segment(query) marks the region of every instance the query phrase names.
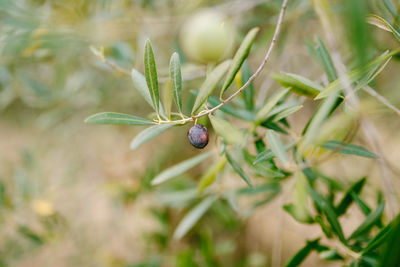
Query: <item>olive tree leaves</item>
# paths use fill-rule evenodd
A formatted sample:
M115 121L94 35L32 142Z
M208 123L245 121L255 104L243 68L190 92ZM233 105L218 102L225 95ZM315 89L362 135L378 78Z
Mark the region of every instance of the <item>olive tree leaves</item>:
M145 44L144 55L144 65L146 81L148 86L153 105L154 108L158 116L159 115L160 105L159 89L157 73L153 50L151 44L150 40L146 40Z

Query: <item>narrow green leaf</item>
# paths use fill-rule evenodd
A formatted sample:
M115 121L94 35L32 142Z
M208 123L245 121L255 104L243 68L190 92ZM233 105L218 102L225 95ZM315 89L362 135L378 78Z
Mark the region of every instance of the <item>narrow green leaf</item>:
M356 145L343 143L339 141L333 140L324 143L322 146L323 147L330 150L334 150L337 151L342 154L355 155L363 157L372 158L380 158L377 155L369 151L363 147Z
M247 57L249 53L255 38L259 30L259 28L257 27L250 30L245 37L235 55L233 59L226 78L221 90L220 97L222 100L223 95L234 79L237 73L240 69L244 61Z
M286 265L286 267L296 267L300 265L307 257L316 247L318 245L319 239L312 241L307 241L306 245L296 253Z
M393 226L393 222L395 221L393 221L387 225L378 232L373 239L370 240L367 245L362 251L363 254L365 254L371 251L372 251L382 245L390 235Z
M130 146L132 150L136 149L148 141L158 136L165 131L175 125L176 124L173 123L169 124L161 124L157 125L147 128L141 132L131 141Z
M379 221L384 210L385 204L383 201L373 212L372 212L368 215L361 225L352 233L349 239L353 239L358 237L363 234L367 232Z
M314 221L312 218L308 209L308 204L307 199L308 201L307 188L307 181L305 175L300 171L296 171L296 182L295 187L293 193L293 197L292 204L286 205L285 204L284 209L292 215L294 219L302 223L313 223Z
M174 98L178 111L178 112L182 113L182 81L181 68L180 63L179 54L175 52L175 53L172 54L170 61L170 76L172 83L174 91Z
M278 157L281 162L285 165L287 165L289 162L287 157L285 148L282 143L275 131L271 130L269 130L266 135L268 143L272 152L273 152L276 157Z
M146 81L148 86L152 102L154 107L157 114L159 114L160 106L159 90L158 86L158 82L156 66L154 55L150 40L147 39L145 44L144 63Z
M379 267L397 267L399 266L400 258L400 248L399 244L400 236L400 215L397 215L396 219L391 222L392 226L387 240L385 246L380 253L380 256Z
M257 113L255 119L255 125L258 125L266 119L273 109L282 98L286 95L289 90L290 89L282 89L273 95L269 100Z
M340 225L336 214L334 209L330 203L324 198L318 194L315 190L310 187L309 186L309 191L310 195L314 201L315 205L323 212L327 219L333 231L338 237L343 244L347 245L347 241L344 236L341 225Z
M367 204L359 198L359 197L356 193L352 192L351 195L354 201L358 206L363 213L364 215L368 215L371 211L371 210Z
M254 108L254 87L253 83L249 83L251 84L242 92L242 98L244 99L245 105L247 110L253 110ZM252 73L250 67L247 62L248 61L245 61L242 66L241 71L241 86L249 80L252 75Z
M386 8L391 14L393 16L396 18L398 18L399 15L398 12L395 7L391 1L392 0L383 0L383 2Z
M397 49L389 53L386 52L363 67L361 68L357 68L347 73L347 79L352 83L363 80L366 81L370 81L370 77L374 75L376 71L380 69L380 66L385 65L389 59L400 51L400 49ZM340 79L336 79L336 80L332 82L319 93L315 98L316 100L324 98L333 93L338 92L342 89L342 85Z
M200 107L206 102L208 97L213 91L228 69L231 63L231 60L227 60L218 65L216 68L207 75L206 79L201 86L199 90L199 93L195 101L194 105L192 109L192 114L199 110Z
M239 163L238 163L227 153L226 152L226 157L229 163L237 174L239 174L239 175L249 186L253 186L250 179L248 178L241 167Z
M353 200L352 196L351 195L352 193L359 194L364 186L366 181L366 177L364 177L354 183L346 192L336 208L336 212L337 216L340 216L345 213L347 209L351 204Z
M131 76L134 86L139 93L140 93L147 103L148 103L155 109L154 105L151 98L149 89L146 82L146 79L141 73L134 69L132 69L131 74Z
M162 102L163 106L165 109L166 115L168 119L171 119L171 113L173 93L172 81L168 78L161 87L162 92L161 93Z
M266 150L257 155L257 156L254 161L253 164L256 164L261 162L266 161L273 158L274 156L274 154L271 149L266 149ZM287 151L292 148L297 144L294 143L292 144L285 144L284 147L285 151Z
M329 82L332 82L338 78L338 76L331 57L322 40L317 37L315 39L317 43L317 48L318 56L325 71L327 75Z
M209 196L206 198L185 215L185 217L181 220L174 233L173 236L175 239L179 239L183 237L199 220L206 212L211 206L217 198L217 196L212 195L214 196Z
M213 150L209 152L203 153L192 158L186 160L167 169L163 171L154 178L151 182L152 185L156 185L162 183L175 177L185 172L194 167L200 163L213 154Z
M305 96L310 97L314 97L318 95L323 88L323 87L316 83L304 77L295 74L282 72L283 73L277 74L275 73L271 75L274 80L275 80L284 87L288 88L294 93Z
M309 146L315 143L320 132L322 125L329 115L332 108L335 104L337 99L337 94L333 94L323 101L323 102L319 107L316 113L315 113L304 134L304 137L298 149L300 154L303 154Z
M209 115L210 120L213 127L217 135L221 136L228 144L240 144L243 142L244 138L244 134L233 126L231 123L225 120L218 117L212 116L214 115Z
M227 161L225 156L220 156L217 161L215 161L201 177L199 180L197 188L198 189L198 193L200 194L215 181L216 177L216 176L224 167Z
M274 117L272 121L273 122L277 122L285 118L301 109L304 106L300 104L297 105L293 106L292 106L288 108L283 110L275 116Z
M150 125L155 124L154 122L138 117L127 114L118 113L112 112L101 112L103 113L98 113L93 115L89 117L85 120L86 123L97 124L109 124L130 125Z
M398 41L400 41L400 32L396 30L394 26L390 24L390 23L383 18L377 15L372 14L367 16L367 22L380 28L384 30L392 33L393 35L397 40Z

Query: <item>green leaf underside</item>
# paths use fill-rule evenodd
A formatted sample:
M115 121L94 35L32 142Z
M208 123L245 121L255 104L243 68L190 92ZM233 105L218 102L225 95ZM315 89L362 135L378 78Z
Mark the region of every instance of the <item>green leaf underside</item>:
M155 124L155 123L149 120L134 116L127 114L112 112L101 112L103 113L98 113L93 115L89 117L85 120L86 123L97 124L106 124L127 125L150 125Z
M145 46L144 61L144 65L146 81L148 86L153 105L157 114L159 114L160 106L159 90L158 85L158 80L155 61L154 56L153 50L151 44L149 40L146 40Z
M229 144L237 144L235 145L242 143L244 139L244 134L233 126L230 122L215 116L211 115L209 117L212 125L216 133L220 136Z
M206 102L209 96L214 90L218 83L222 78L228 69L231 63L231 60L227 60L218 65L217 67L208 74L205 80L201 86L193 107L192 110L192 114L198 111L202 105Z
M211 151L209 152L203 153L194 157L181 162L163 171L154 178L151 182L152 185L156 185L162 183L171 179L185 172L199 164L214 153Z
M314 97L318 95L323 88L323 87L316 83L308 79L301 76L295 74L282 72L283 73L277 74L272 74L272 78L275 80L284 87L289 89L294 93L305 96L310 97Z
M207 211L211 206L217 198L217 196L209 196L206 198L201 202L185 215L185 217L181 220L174 233L173 236L175 239L179 239L183 237L199 220Z
M246 175L241 167L239 163L237 163L227 152L226 155L227 160L234 170L249 186L253 186L252 182L250 180Z
M249 53L255 38L259 30L259 28L257 27L250 30L245 37L235 55L233 59L225 80L221 90L220 97L221 99L223 95L234 79L237 73L240 69L244 61L247 57Z
M182 113L182 78L179 54L175 52L171 57L170 64L170 76L172 83L174 91L174 100L176 104L178 111L178 112Z
M138 134L131 142L130 147L132 150L136 149L148 141L158 136L165 131L175 125L176 124L173 123L169 124L161 124L157 125L147 128Z
M322 146L323 147L330 150L334 150L337 151L342 154L352 155L356 155L361 157L374 158L380 158L377 155L369 151L363 147L356 145L343 143L339 141L332 140L324 143Z
M288 164L288 159L287 157L285 148L279 138L275 131L271 130L268 130L266 136L267 136L267 140L271 150L276 157L284 164Z

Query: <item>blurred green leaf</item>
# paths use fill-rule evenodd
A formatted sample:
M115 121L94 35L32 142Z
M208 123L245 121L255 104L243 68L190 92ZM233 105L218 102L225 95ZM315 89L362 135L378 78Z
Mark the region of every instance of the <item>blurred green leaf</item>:
M254 108L254 87L253 83L250 83L248 87L241 93L245 103L245 106L247 110L253 110ZM244 61L244 62L241 69L241 83L240 87L249 80L252 75L252 73L249 65L248 65L247 61Z
M367 16L367 22L380 28L384 30L392 33L395 38L399 41L400 41L400 32L395 29L396 28L383 18L377 15L372 14Z
M331 140L326 142L321 146L323 147L330 150L334 150L342 154L355 155L363 157L372 158L380 158L377 155L360 146L352 144L347 144L339 141L333 140Z
M280 112L274 116L272 122L277 122L284 118L285 118L301 109L304 106L300 104L297 105L293 106L292 106L285 109Z
M286 267L294 267L299 266L316 247L318 245L319 241L319 239L312 241L307 241L306 245L296 253L286 265Z
M164 108L165 108L166 115L168 119L171 119L171 114L172 102L173 94L174 94L173 90L172 81L168 78L161 87L162 91L161 95L162 99L162 103Z
M278 136L275 131L271 130L270 130L266 132L266 137L271 150L274 154L284 165L287 165L289 162L286 154L286 150L284 146Z
M363 202L355 192L351 192L351 195L354 201L358 206L363 213L364 215L368 215L371 211L371 210L365 202Z
M29 227L25 226L18 226L18 231L21 235L30 240L38 245L40 245L44 243L44 242L43 238Z
M362 251L363 254L369 253L383 244L391 234L395 220L391 222L379 231L375 236L375 237L370 240L367 245Z
M245 37L235 55L232 61L232 63L229 69L225 80L221 90L220 97L222 100L223 95L234 79L237 73L240 69L244 61L247 57L249 53L255 38L259 30L259 28L257 27L250 30Z
M209 96L213 91L228 69L231 64L231 60L227 60L218 65L218 66L207 75L206 79L201 86L193 107L192 110L192 114L199 110L199 109L207 100Z
M134 86L139 93L140 93L147 103L149 103L152 108L155 109L155 108L150 95L150 91L147 85L146 80L146 79L141 73L134 69L132 69L131 74L131 76Z
M210 120L213 127L216 133L220 136L229 144L241 144L244 140L244 134L233 126L231 123L225 120L218 117L212 116L214 115L209 115Z
M274 154L271 149L266 149L266 150L257 155L257 156L254 161L253 164L256 164L261 162L266 161L273 158L274 156ZM293 143L291 144L285 144L284 147L285 151L286 151L292 148L297 144Z
M148 141L158 136L165 131L175 125L174 123L169 123L171 124L161 124L157 125L147 128L141 132L131 141L130 146L132 150L136 149Z
M338 78L336 70L333 64L333 62L331 57L322 40L317 37L315 39L317 43L317 48L318 56L323 67L327 75L329 82L332 82Z
M363 86L367 85L370 81L372 76L373 78L378 70L381 70L380 67L385 65L389 59L400 51L400 49L397 49L388 53L386 52L366 65L360 68L357 68L347 73L347 79L352 83L363 80ZM332 82L319 93L314 99L322 99L335 92L339 92L343 86L341 85L340 78Z
M178 112L182 113L182 81L181 68L180 63L179 54L175 52L175 53L172 54L170 61L170 76L172 83L174 91L174 98L178 111Z
M204 214L211 206L217 198L217 196L213 195L214 196L209 196L206 198L186 214L184 218L181 220L174 233L173 236L176 239L181 239L199 220Z
M389 235L387 241L383 250L380 254L379 266L382 267L397 267L399 266L400 258L400 247L399 243L400 237L400 215L397 215L396 219L393 221Z
M98 113L93 115L89 117L85 120L86 123L97 124L109 124L130 125L150 125L155 124L154 122L138 117L127 114L118 113L112 112L101 112L103 113Z
M229 154L230 153L226 153L226 157L229 163L237 174L239 174L239 175L249 186L253 186L253 185L250 180L246 175L238 162L235 161Z
M272 74L272 78L275 80L284 87L288 88L294 93L305 96L310 97L314 97L318 95L323 88L323 87L316 83L308 79L301 76L295 74L283 72L279 74L275 73Z
M197 188L198 189L198 193L200 194L215 181L216 177L217 174L223 169L225 165L227 160L225 156L220 156L217 161L214 162L201 177L199 180Z
M332 206L327 200L320 195L313 189L309 186L309 193L311 197L314 201L315 205L323 212L331 226L333 231L338 237L343 244L347 245L347 241L344 236L343 233L342 228L338 220L338 218L333 207Z
M347 209L351 204L353 200L352 196L351 195L352 193L359 194L364 186L366 181L366 177L364 177L354 183L346 192L342 199L336 208L336 212L337 216L340 216L345 213Z
M154 178L151 182L152 185L156 185L162 183L175 177L183 173L197 165L213 154L213 150L199 155L181 162L163 171L155 177Z
M301 171L296 171L296 180L295 187L293 193L293 199L292 204L285 205L284 208L288 213L292 215L294 219L302 223L313 223L314 221L312 218L308 209L308 204L307 199L308 201L307 186L307 181L304 175Z
M359 227L353 232L349 238L349 239L353 239L367 232L375 225L378 223L380 219L384 210L385 204L384 202L380 204L379 205L374 211L370 213Z
M270 114L274 107L276 107L277 103L286 95L289 90L290 89L282 89L273 95L262 108L258 111L254 120L255 125L258 125L266 119L269 114Z
M158 86L158 82L156 66L154 55L150 40L148 39L147 38L145 45L144 64L146 81L148 86L153 106L157 114L159 114L160 106L159 90Z

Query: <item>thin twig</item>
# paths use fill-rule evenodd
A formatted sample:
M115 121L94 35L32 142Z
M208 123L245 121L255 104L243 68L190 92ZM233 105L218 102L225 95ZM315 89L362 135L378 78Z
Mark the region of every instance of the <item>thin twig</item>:
M196 119L210 114L224 106L231 101L245 89L255 80L262 70L267 62L276 44L279 34L288 2L288 0L284 0L281 8L277 23L274 34L269 47L265 56L263 60L253 75L249 78L245 84L234 93L226 99L224 100L218 105L206 111L182 120L174 121L172 122L176 123L181 123L183 124ZM161 121L158 123L173 123L170 121Z
M201 112L185 119L172 121L168 120L160 120L156 122L159 124L166 124L173 123L184 124L188 122L193 121L199 118L210 114L224 106L231 101L252 83L257 77L263 69L269 58L276 44L281 28L283 21L284 15L288 4L288 0L284 0L281 7L277 23L274 34L268 49L265 56L263 60L257 69L252 76L248 79L246 83L234 93L226 99L222 100L220 104L210 109ZM118 66L103 56L99 56L97 53L93 53L97 56L105 63L118 72L123 74L130 75L129 71ZM199 76L194 76L195 79Z
M363 90L369 94L374 97L383 104L390 109L396 113L400 116L400 110L397 108L392 104L384 97L377 92L372 88L368 86L365 86L364 88L363 86Z

